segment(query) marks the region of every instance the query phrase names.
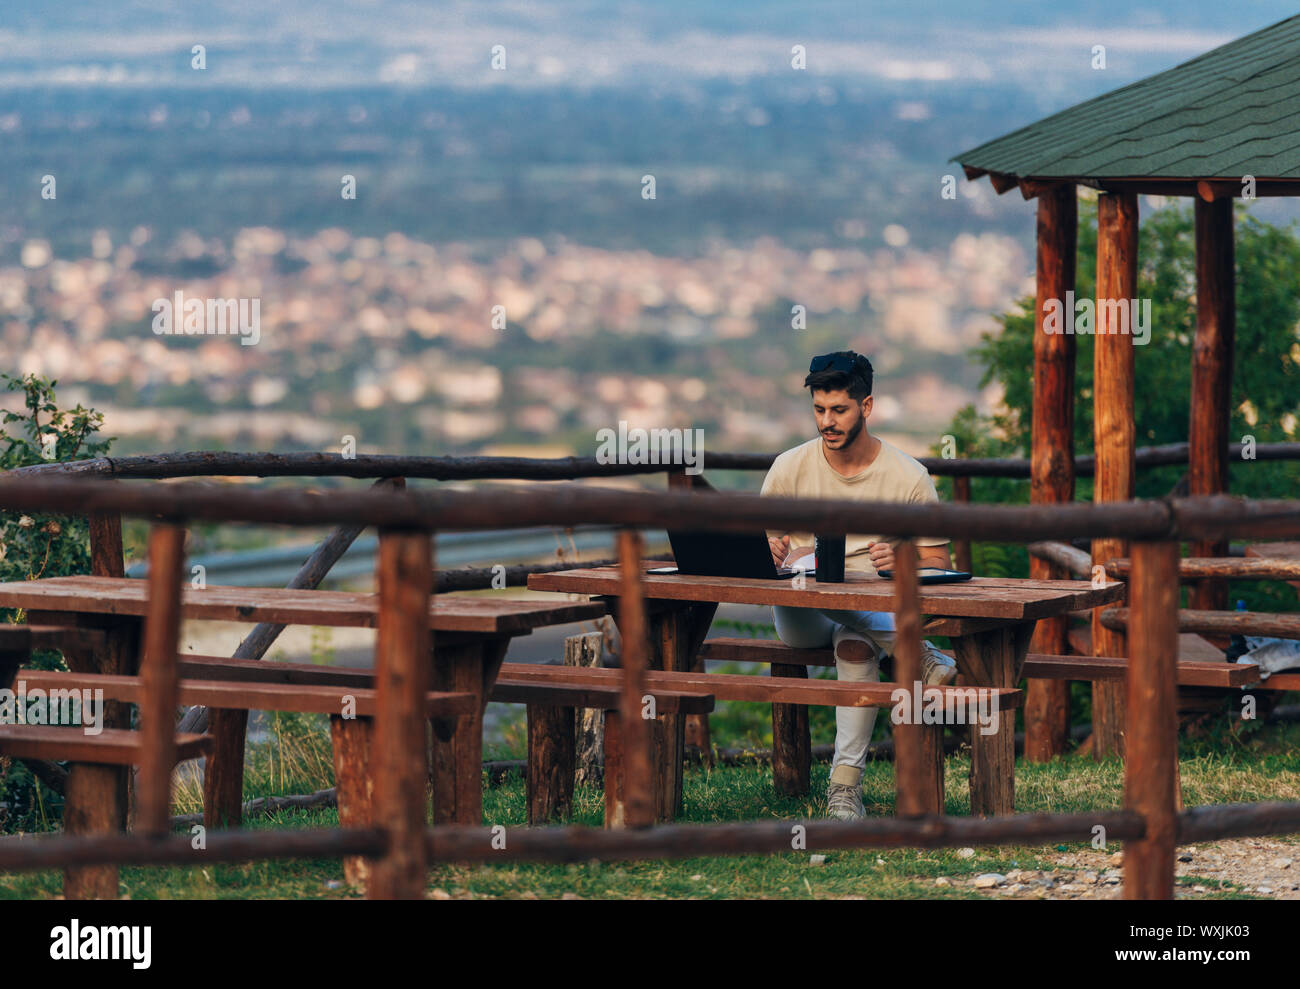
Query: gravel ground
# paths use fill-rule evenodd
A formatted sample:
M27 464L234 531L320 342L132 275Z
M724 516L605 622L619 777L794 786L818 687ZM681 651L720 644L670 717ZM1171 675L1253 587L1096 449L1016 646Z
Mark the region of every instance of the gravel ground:
M1278 838L1254 838L1225 840L1179 847L1176 874L1181 879L1176 888L1176 897L1196 899L1224 888L1262 899L1300 899L1300 842ZM1013 869L1004 874L988 873L972 877L938 877L934 881L937 886L968 886L996 898L1044 899L1114 899L1122 897L1122 853L1099 851L1065 853L1055 857L1051 871ZM963 853L974 854L974 849L963 849Z

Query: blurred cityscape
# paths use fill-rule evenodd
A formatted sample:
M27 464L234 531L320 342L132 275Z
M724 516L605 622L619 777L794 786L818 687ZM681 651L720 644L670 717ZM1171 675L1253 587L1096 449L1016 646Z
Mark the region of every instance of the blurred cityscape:
M693 260L520 237L482 263L461 245L422 243L395 232L383 238L357 237L338 227L300 238L266 227L240 230L229 243L187 231L162 252L169 261L211 266L211 277L183 279L142 272L134 263L150 232L141 226L123 244L99 230L90 257L55 259L46 240L23 242L19 265L0 269L0 360L19 371L57 378L65 398L92 404L106 414L106 431L119 437L118 451L179 448L336 449L345 434L357 435L359 448L469 450L487 442L591 453L596 430L624 418L633 426L701 426L712 449L772 450L809 435L810 421L802 380L811 346L833 346L833 332L874 357L878 373L875 425L920 451L963 403L995 401L932 366L963 354L1017 296L1031 290L1023 248L1002 234L958 234L945 253L884 248L795 250L767 237L746 248L721 246ZM260 341L247 347L235 336L161 336L152 332L153 302L181 290L186 298L261 297ZM635 344L668 340L670 367L643 359L620 372L595 360L556 360L559 354L608 349L611 336ZM804 306L808 329L792 328L792 306ZM493 306L504 306L506 327L494 329Z

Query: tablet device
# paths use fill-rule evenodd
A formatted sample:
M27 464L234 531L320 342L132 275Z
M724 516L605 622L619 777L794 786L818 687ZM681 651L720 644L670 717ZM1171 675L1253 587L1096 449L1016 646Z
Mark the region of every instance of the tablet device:
M917 570L921 584L934 584L958 582L971 579L972 573L933 567L922 567ZM893 570L879 570L878 574L883 578L892 579L894 574Z

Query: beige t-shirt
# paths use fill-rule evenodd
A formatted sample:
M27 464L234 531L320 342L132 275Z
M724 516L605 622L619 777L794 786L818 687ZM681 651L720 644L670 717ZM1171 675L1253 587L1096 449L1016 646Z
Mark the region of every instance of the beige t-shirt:
M818 437L784 452L775 459L764 480L761 494L793 497L918 503L939 501L938 495L926 468L914 458L881 438L881 449L872 464L859 474L849 477L840 474L826 461L822 439ZM895 548L902 540L896 536L849 534L846 538L846 558L857 558L847 568L875 573L868 554L871 542L884 541ZM814 534L768 531L773 538L790 535L790 546L814 546ZM913 540L919 546L944 546L950 541L944 537L924 537Z

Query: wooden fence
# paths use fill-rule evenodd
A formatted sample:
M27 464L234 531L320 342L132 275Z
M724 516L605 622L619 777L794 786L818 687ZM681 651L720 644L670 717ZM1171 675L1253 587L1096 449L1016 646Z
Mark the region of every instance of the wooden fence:
M806 850L869 846L914 847L1088 840L1098 824L1125 846L1125 895L1130 898L1171 898L1176 842L1300 830L1300 803L1177 808L1175 684L1178 627L1179 541L1300 536L1300 500L1252 501L1224 496L1109 503L1007 506L816 501L734 494L642 493L560 484L458 492L379 489L324 493L301 490L215 490L207 485L122 483L100 480L10 476L0 482L0 510L65 513L112 519L125 515L153 520L151 594L167 598L152 605L147 641L175 672L173 622L180 596L179 526L192 521L379 527L379 631L376 664L375 818L381 829L213 833L202 850L159 828L170 772L164 772L173 724L155 711L146 722L141 828L129 836L10 838L0 841L0 869L33 869L115 863L198 863L287 856L362 855L373 858L371 897L421 897L429 862L638 858L785 851L801 827ZM984 820L909 813L922 802L911 767L922 760L920 732L896 734L898 819L855 822L766 822L633 828L608 832L578 828L515 829L502 836L486 828L426 827L427 775L423 697L429 641L426 615L435 581L430 537L435 531L545 525L607 524L623 528L619 541L626 623L622 722L638 724L646 646L633 632L646 613L638 528L666 526L736 531L778 528L829 533L871 531L908 538L924 533L954 538L1025 542L1108 536L1132 541L1128 634L1132 645L1125 686L1128 712L1124 810L1070 815L1022 815ZM919 651L915 552L900 552L896 585L900 658ZM644 823L651 792L649 733L627 733L626 784L631 823Z

